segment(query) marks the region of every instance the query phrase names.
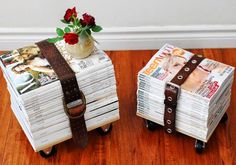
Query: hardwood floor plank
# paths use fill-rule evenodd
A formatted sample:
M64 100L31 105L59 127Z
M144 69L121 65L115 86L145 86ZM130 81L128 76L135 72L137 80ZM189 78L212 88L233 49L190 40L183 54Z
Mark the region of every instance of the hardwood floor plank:
M5 151L7 147L6 145L6 141L8 137L8 133L11 117L12 119L12 114L10 108L10 103L9 96L8 92L6 88L6 84L3 78L2 71L0 74L0 86L1 84L0 93L0 127L1 131L0 132L0 163L2 164Z

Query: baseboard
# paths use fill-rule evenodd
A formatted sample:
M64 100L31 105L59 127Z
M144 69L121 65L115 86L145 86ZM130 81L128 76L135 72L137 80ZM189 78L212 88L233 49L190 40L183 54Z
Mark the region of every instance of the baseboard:
M157 49L166 43L169 43L184 48L227 48L236 47L236 25L219 25L215 26L211 25L194 26L177 26L139 27L122 27L106 28L101 32L95 35L95 38L99 41L101 49L108 50L136 50L153 49ZM7 50L17 48L51 37L55 36L55 28L0 28L0 50Z

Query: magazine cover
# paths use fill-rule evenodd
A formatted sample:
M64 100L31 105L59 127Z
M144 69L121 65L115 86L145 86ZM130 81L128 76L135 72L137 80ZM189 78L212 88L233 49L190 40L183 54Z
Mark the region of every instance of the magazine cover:
M28 92L32 90L48 84L59 79L56 74L50 65L46 58L43 57L38 46L34 44L34 45L29 46L7 52L3 52L0 56L0 59L3 65L1 65L6 72L9 77L11 82L16 89L21 94ZM61 53L72 69L76 74L90 67L96 66L97 64L106 62L110 61L109 57L102 51L95 48L91 56L85 59L76 59L71 57L65 50L63 41L62 41L55 44L58 49Z
M231 76L235 68L230 66L219 62L205 58L198 66L190 75L185 82L181 85L181 89L183 89L189 92L197 94L209 99L214 95L219 88L225 81L225 80ZM190 60L193 55L192 53L177 47L167 44L166 44L155 54L145 67L141 70L139 74L142 74L149 77L165 82L170 81L186 63Z
M36 44L31 46L29 46L12 51L6 54L1 55L0 58L2 62L5 67L6 71L7 72L11 82L20 94L24 93L31 90L47 84L56 80L57 80L57 77L52 68L48 62L41 54L39 49Z

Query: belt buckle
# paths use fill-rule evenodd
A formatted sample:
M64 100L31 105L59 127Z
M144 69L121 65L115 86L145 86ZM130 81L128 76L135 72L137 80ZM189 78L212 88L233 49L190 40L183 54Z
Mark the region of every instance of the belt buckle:
M84 114L86 110L86 108L84 108L84 110L77 116L71 116L69 113L69 109L75 108L83 105L87 106L86 105L86 100L85 96L81 90L80 91L81 99L76 100L67 104L66 105L64 97L62 98L63 100L64 110L67 116L72 119L76 119L79 118L84 115Z
M177 90L177 100L179 98L180 94L180 86L176 84L169 81L166 83L167 84L165 85L170 87L171 90L172 88L172 90L176 88Z

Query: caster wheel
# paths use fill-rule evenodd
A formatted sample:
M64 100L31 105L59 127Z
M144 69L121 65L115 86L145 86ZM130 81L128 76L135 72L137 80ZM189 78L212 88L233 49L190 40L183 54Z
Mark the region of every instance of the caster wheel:
M40 157L47 158L48 158L56 154L57 151L55 146L52 147L44 150L39 151L39 154L42 156Z
M103 126L96 129L98 133L102 136L104 136L108 134L112 131L112 124L108 124L108 125Z
M201 154L205 148L205 142L198 140L196 140L195 145L195 149L197 153Z
M157 124L149 120L144 120L146 128L151 131L153 131L157 128Z
M228 116L226 112L221 119L222 120L219 122L224 123L228 120Z

